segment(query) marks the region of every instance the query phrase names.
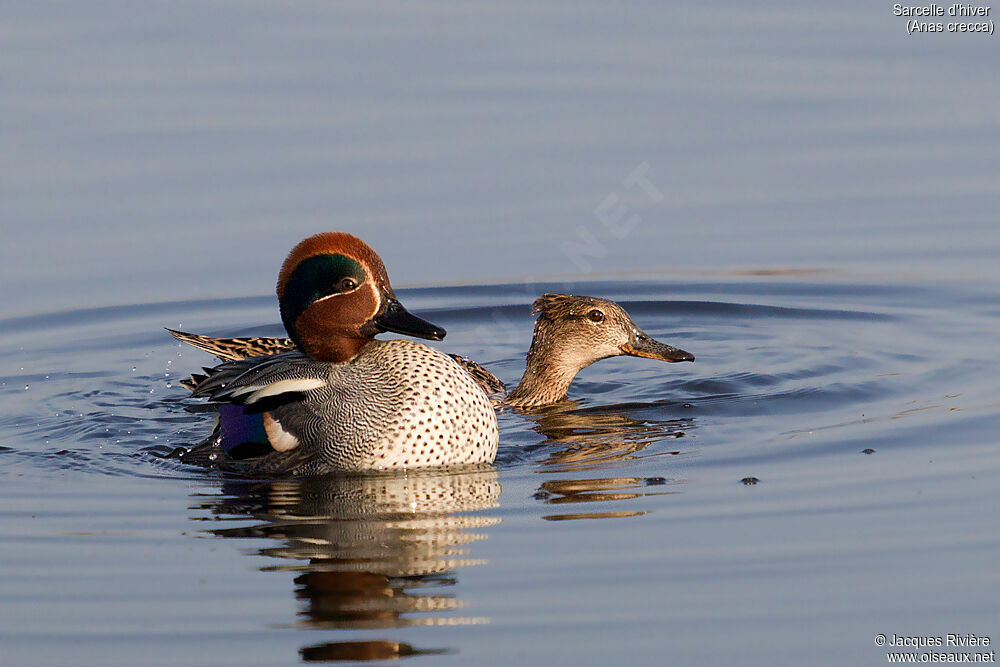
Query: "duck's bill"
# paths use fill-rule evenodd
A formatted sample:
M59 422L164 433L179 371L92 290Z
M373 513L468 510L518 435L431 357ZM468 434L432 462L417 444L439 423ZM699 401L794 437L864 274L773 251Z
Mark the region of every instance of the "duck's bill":
M443 340L446 335L446 330L409 313L394 297L386 300L383 310L371 321L382 332L392 332L432 340Z
M655 359L670 362L695 361L694 355L681 349L664 344L649 337L645 336L620 346L622 353L627 355Z

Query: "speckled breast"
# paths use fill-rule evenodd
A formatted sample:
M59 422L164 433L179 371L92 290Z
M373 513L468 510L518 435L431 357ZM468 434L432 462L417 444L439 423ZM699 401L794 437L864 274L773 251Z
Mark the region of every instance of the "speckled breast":
M331 468L354 470L420 467L493 462L497 452L498 430L495 412L489 400L470 375L448 356L423 344L406 340L372 341L353 361L330 366L329 391L310 407L320 413L323 432L319 447L319 459Z

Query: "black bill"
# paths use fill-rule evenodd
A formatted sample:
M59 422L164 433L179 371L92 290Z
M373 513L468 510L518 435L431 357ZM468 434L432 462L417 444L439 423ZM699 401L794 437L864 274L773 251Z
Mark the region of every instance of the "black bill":
M389 298L384 302L383 309L371 320L379 332L392 332L432 340L442 340L447 335L445 330L410 313L394 298Z

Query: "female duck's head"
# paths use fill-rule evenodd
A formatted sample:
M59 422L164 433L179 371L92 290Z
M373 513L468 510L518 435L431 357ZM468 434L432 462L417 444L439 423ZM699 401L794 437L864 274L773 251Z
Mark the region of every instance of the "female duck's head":
M289 335L299 348L317 360L337 362L352 358L378 333L389 331L432 340L442 340L446 334L445 330L411 314L396 299L381 259L373 249L355 236L340 232L328 232L309 237L295 246L286 259L279 274L277 289L282 320Z
M577 373L594 362L610 357L624 355L649 358L669 362L695 361L692 354L654 339L640 329L622 307L612 301L593 297L559 294L545 294L534 302L532 311L538 314L525 371L520 383L504 400L507 405L529 407L548 405L562 400Z
M593 297L557 294L546 294L536 300L532 308L538 314L532 348L539 347L545 349L546 356L577 371L601 359L622 355L645 357L669 362L694 361L694 356L687 352L655 340L642 331L620 305L612 301Z

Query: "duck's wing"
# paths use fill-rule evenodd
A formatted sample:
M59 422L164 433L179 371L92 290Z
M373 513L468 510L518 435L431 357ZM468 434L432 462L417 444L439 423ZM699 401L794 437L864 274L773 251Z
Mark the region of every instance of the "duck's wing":
M250 337L220 338L184 332L167 328L166 330L177 340L186 343L226 361L240 360L252 357L273 355L295 350L296 346L290 339L277 337ZM195 387L208 377L203 374L194 374L189 378L180 380L179 385L193 391Z
M317 361L298 351L294 351L268 356L262 356L227 362L212 368L204 368L205 374L193 388L192 395L196 397L207 397L213 402L250 406L265 399L271 399L269 403L280 397L290 398L327 385L328 364Z
M449 356L459 364L464 370L470 374L487 396L492 399L499 395L502 397L506 392L506 386L500 379L491 372L476 362L464 357L450 353Z
M260 470L285 471L296 470L315 455L315 447L305 447L291 455L291 450L299 449L303 433L315 433L320 418L304 404L311 392L328 387L329 364L314 360L299 351L226 362L207 369L193 389L192 396L207 398L218 405L219 417L211 437L180 457L184 462L200 465L240 465L246 467L249 460L261 460Z
M215 426L211 435L195 446L179 455L180 462L201 467L212 467L239 474L254 476L294 472L300 468L307 473L314 456L311 450L299 447L279 452L265 445L254 447L249 443L227 442L223 432L233 429L230 423L224 427L221 419ZM261 419L261 415L245 415L245 420ZM241 450L233 450L233 444L243 444Z
M166 329L174 338L214 355L220 359L227 361L245 359L251 357L272 355L295 350L296 346L290 338L270 337L251 337L219 338L174 330Z

